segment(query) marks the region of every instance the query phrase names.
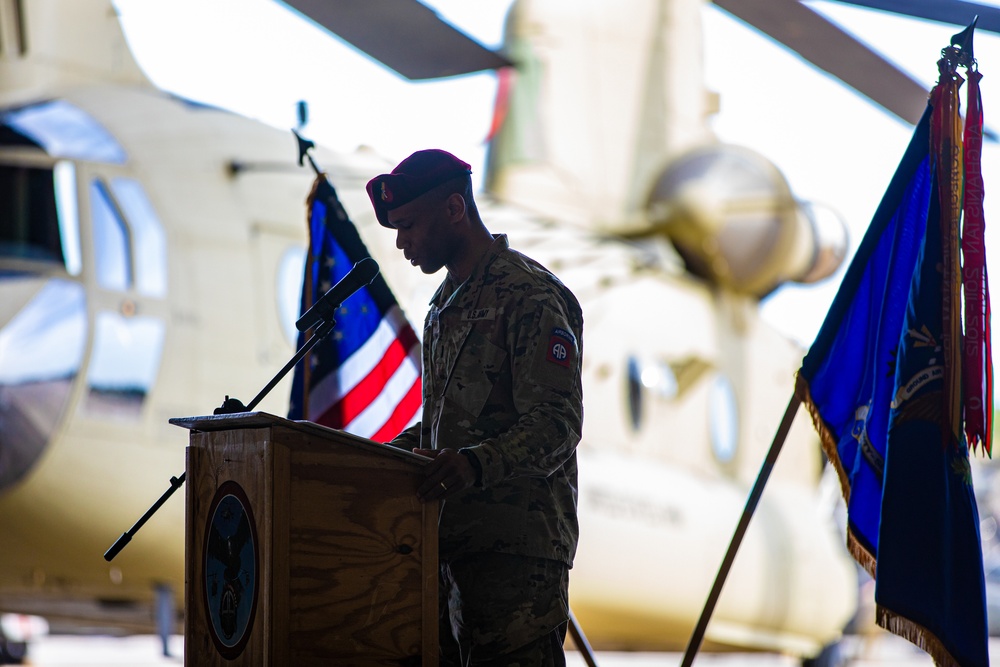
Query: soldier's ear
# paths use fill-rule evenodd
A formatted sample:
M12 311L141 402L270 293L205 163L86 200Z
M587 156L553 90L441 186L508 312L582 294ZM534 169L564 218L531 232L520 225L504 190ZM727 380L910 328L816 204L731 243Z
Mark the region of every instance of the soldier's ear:
M446 200L445 205L448 217L453 223L466 217L467 207L465 199L460 193L452 193Z

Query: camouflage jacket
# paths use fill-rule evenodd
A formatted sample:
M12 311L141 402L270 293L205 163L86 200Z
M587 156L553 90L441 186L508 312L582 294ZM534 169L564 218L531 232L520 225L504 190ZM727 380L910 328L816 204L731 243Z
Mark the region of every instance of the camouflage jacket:
M442 559L473 551L493 551L553 559L572 565L578 538L576 448L582 433L582 311L574 295L542 265L509 248L506 235L499 235L467 280L459 286L448 276L432 298L423 336L423 420L400 434L391 444L402 447L453 448L471 452L480 463L481 483L444 502L438 529Z

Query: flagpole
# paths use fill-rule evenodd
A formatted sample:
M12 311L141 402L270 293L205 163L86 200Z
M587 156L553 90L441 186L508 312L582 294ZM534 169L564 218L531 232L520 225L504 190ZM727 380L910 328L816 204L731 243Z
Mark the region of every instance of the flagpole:
M314 142L304 139L295 129L291 129L296 138L298 153L298 165L303 167L303 160L307 158L314 172L319 177L322 173L308 151L315 146ZM302 375L301 415L303 419L309 419L309 395L311 365L308 360L303 364ZM303 287L306 292L305 302L312 306L314 297L312 293L313 281L305 278ZM306 273L310 274L312 270L312 262L316 259L311 255L312 243L306 257L307 266ZM310 211L312 204L312 193L309 201ZM311 228L311 219L309 223Z
M569 633L576 648L582 655L588 667L597 667L597 663L593 653L593 650L584 634L582 629L571 610L570 609L568 627Z
M789 432L792 423L801 403L800 398L793 393L747 501L741 517L730 543L698 622L688 644L681 667L690 667L702 643L706 629L737 553L775 463Z

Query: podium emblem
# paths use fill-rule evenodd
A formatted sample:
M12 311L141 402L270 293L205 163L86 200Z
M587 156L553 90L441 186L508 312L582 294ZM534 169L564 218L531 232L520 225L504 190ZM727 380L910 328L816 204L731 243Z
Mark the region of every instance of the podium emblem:
M227 659L233 659L243 651L249 638L257 603L258 548L254 518L248 498L240 485L230 479L218 488L209 510L205 534L204 557L204 595L211 637L219 653Z

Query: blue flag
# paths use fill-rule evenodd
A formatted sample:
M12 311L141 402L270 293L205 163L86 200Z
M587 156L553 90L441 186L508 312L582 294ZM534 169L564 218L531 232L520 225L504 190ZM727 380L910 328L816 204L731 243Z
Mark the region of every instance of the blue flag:
M951 437L943 399L944 375L940 212L935 161L930 142L931 108L927 109L861 243L828 314L799 371L796 392L809 409L830 460L838 472L848 510L848 550L876 580L877 623L925 649L938 664L988 667L988 644L983 569L978 513L974 499L967 446Z
M418 339L382 276L378 275L372 282L347 298L336 312L334 332L317 345L295 367L288 419L304 419L379 441L388 441L416 419L421 406L420 348ZM321 174L317 179L309 199L310 246L305 268L300 313L304 313L363 258L371 256L343 208L331 183ZM301 349L309 332L299 333L298 345Z

